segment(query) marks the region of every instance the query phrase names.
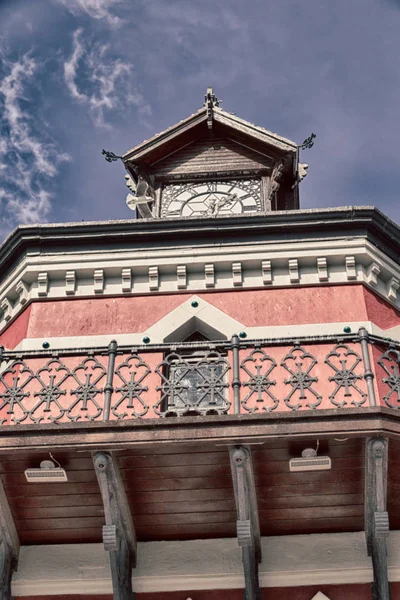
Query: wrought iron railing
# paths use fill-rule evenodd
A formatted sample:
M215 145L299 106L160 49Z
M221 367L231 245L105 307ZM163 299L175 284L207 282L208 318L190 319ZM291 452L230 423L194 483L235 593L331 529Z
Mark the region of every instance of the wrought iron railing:
M267 340L242 340L236 335L230 341L217 343L199 342L176 345L150 345L131 348L119 347L114 340L105 348L50 351L0 351L0 425L80 422L223 414L253 414L269 412L312 411L321 409L358 408L381 405L394 409L400 409L400 343L370 335L362 328L356 335L350 334Z

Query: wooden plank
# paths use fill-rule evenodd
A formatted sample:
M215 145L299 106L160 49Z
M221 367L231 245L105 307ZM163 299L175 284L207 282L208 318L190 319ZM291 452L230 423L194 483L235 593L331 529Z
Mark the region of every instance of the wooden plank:
M79 493L72 495L35 496L15 496L13 499L12 508L13 512L18 511L22 511L26 512L31 510L44 509L63 507L77 507L82 506L82 497ZM100 494L84 494L84 503L86 507L93 506L103 506Z
M325 533L353 532L362 530L363 524L363 517L356 517L352 516L346 517L343 516L335 518L309 519L307 520L303 519L264 523L260 523L262 536L281 535L295 535L302 534Z
M99 543L102 541L101 532L101 528L85 528L81 527L74 530L70 529L64 530L57 530L27 531L23 530L19 533L21 545L38 545L80 543Z
M64 495L74 495L78 494L82 495L91 494L99 494L99 491L97 482L83 483L76 484L67 482L65 483L43 483L39 484L33 483L32 484L24 483L4 486L9 498L18 497Z
M35 520L42 520L42 527L45 527L45 520L48 520L50 528L55 519L61 519L78 518L85 519L81 522L84 527L87 517L100 517L104 519L104 509L102 504L94 506L86 504L86 499L81 498L81 505L67 506L62 506L58 507L50 505L44 507L28 508L25 506L21 506L13 507L13 514L15 519L20 525L22 521L29 523Z

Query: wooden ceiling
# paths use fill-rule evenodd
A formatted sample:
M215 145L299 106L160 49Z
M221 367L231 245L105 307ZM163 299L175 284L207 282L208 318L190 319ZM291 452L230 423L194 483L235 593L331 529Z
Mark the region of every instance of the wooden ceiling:
M227 446L172 446L121 452L117 455L138 537L141 541L228 537L236 536L236 514ZM299 455L306 446L315 446L315 440L292 443L285 441L253 446L252 451L259 510L261 532L262 536L307 533L358 531L363 529L364 443L360 438L346 441L322 441L318 454L328 453L332 460L332 470L298 473L289 473L289 458ZM50 483L30 484L25 481L24 470L29 467L36 467L49 456L42 453L0 458L0 472L22 544L36 544L100 542L104 513L99 489L90 454L86 452L57 453L56 458L67 471L69 483ZM394 493L389 496L393 514L398 504ZM393 479L393 485L400 486L400 476ZM391 460L396 468L395 456L391 455ZM395 523L400 519L394 514Z

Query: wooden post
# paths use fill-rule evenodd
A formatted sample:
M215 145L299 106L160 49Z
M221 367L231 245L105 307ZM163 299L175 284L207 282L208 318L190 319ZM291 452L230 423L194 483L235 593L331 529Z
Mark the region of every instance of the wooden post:
M11 581L13 572L16 570L18 562L20 544L6 495L0 478L0 600L12 600L11 589Z
M114 596L114 600L134 600L135 595L132 589L132 570L136 564L137 545L135 532L127 499L121 476L115 458L109 453L97 453L92 457L103 501L106 523L103 527L103 541L105 550L109 552Z
M259 585L258 565L261 561L261 552L260 533L256 493L255 488L250 449L243 446L230 449L230 458L237 513L237 531L238 545L242 547L242 557L245 580L245 600L262 600L262 591Z
M381 438L368 438L366 442L366 470L365 493L365 529L368 555L372 557L374 580L372 587L373 600L390 600L391 596L388 578L387 553L386 539L389 533L389 525L387 509L387 476L388 454L388 440Z

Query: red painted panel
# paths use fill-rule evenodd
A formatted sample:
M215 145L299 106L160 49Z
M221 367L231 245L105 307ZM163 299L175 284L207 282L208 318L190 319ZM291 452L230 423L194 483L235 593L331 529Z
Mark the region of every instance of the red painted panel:
M367 316L363 294L361 285L344 285L342 286L306 287L278 289L248 290L201 294L207 301L249 327L256 326L266 326L366 320Z
M383 329L394 327L400 324L400 312L383 299L374 294L370 289L362 287L365 299L366 308L368 317L366 319L371 321Z
M32 305L29 305L18 317L0 336L0 344L6 348L13 349L17 346L19 342L27 336L28 327Z
M53 337L71 335L71 336L113 334L145 331L150 326L184 302L186 295L177 294L173 295L136 296L128 297L64 300L33 303L28 332L28 337Z
M333 286L325 287L229 291L225 292L210 292L199 295L208 302L247 326L265 326L366 320L367 316L362 285L357 286ZM191 294L173 294L108 298L62 300L33 303L27 337L46 337L115 334L144 331L185 301Z

